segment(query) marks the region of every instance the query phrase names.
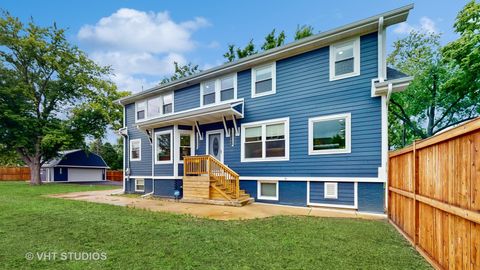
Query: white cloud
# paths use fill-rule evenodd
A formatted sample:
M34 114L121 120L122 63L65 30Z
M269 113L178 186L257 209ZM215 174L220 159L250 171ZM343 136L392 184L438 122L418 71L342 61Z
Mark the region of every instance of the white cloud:
M159 80L173 72L173 62L186 63L184 53L192 51L196 48L196 41L192 39L192 34L199 29L208 26L209 22L205 18L199 17L183 22L174 22L168 12L146 12L133 9L122 8L109 16L102 18L94 25L84 25L79 31L77 36L81 43L90 49L90 56L100 64L112 66L116 75L113 79L121 90L128 90L136 92L141 90L141 85L145 89L157 83L145 78L155 76Z
M409 23L403 22L398 25L394 30L395 33L400 34L407 34L411 32L412 31L417 31L429 33L437 33L439 32L436 26L436 25L435 21L428 17L424 16L420 18L419 25L410 25Z

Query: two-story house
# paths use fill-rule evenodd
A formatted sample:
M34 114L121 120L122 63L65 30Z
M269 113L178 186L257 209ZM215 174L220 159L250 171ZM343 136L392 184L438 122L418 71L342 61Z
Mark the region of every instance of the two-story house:
M413 5L408 5L263 52L122 98L119 102L124 106L124 128L120 131L124 136L124 192L139 193L165 197L182 197L192 200L196 199L236 201L242 204L252 198L257 202L301 206L317 206L383 213L385 205L385 184L387 180L387 107L390 94L404 89L412 79L386 66L386 27L405 21Z

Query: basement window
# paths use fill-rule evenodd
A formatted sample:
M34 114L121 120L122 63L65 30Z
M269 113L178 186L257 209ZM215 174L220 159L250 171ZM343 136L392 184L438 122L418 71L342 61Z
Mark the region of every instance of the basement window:
M276 181L258 181L258 185L257 189L258 195L258 199L263 200L278 200L278 182Z
M145 188L145 186L144 179L136 179L135 182L135 191L138 192L144 192Z

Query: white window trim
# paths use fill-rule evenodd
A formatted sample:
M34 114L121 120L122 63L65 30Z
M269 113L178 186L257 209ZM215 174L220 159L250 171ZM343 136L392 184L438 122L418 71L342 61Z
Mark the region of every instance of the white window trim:
M360 36L355 38L351 39L340 42L330 45L329 50L330 51L329 56L329 77L331 81L342 79L352 77L360 75ZM353 72L336 76L335 73L335 48L339 46L345 45L347 43L353 43L354 66L354 70Z
M345 114L340 114L324 116L309 118L308 129L308 151L309 155L335 154L340 154L351 153L351 113L343 113ZM345 119L345 129L346 127L345 136L345 149L335 149L317 150L313 150L313 131L314 131L313 127L314 123L319 122L332 120L336 120L338 119Z
M195 144L194 134L193 130L183 130L179 129L178 136L178 151L177 160L179 164L183 164L184 162L184 161L180 159L180 149L181 143L180 136L183 135L187 134L190 135L190 154L191 156L195 155L195 147L194 142Z
M279 185L278 181L259 180L258 182L257 180L257 199L262 200L267 200L278 201L279 199ZM267 196L261 196L261 183L275 183L276 185L276 195L275 197Z
M336 182L325 182L324 185L324 198L327 199L338 199L338 183ZM331 195L327 194L327 186L334 186L335 192L335 194Z
M129 157L130 161L141 161L142 143L141 139L131 139L129 143ZM134 142L139 142L139 158L132 158L132 146Z
M136 102L135 103L135 122L141 122L162 117L166 115L170 115L174 113L175 113L175 98L174 91L172 91L164 94L140 100ZM148 112L148 100L153 99L155 98L159 98L160 102L160 107L161 113L157 116L153 117L149 117ZM172 111L173 112L164 114L163 107L164 103L163 102L163 97L171 94L172 96ZM145 102L145 117L142 119L138 119L138 113L137 115L138 109L138 104L144 102Z
M275 94L276 92L276 62L273 62L268 64L255 67L251 69L251 97L253 98L265 96ZM271 66L272 72L272 90L270 91L258 94L256 92L256 70L259 69L264 68L269 66Z
M145 190L145 179L141 179L142 178L138 179L135 179L134 186L135 184L135 191L138 192L144 192ZM139 180L143 180L144 182L144 189L137 189L137 181Z
M206 131L206 146L205 153L210 154L209 151L209 135L213 134L217 134L220 133L220 142L221 148L220 146L221 156L221 160L220 160L223 164L224 160L224 153L225 155L224 148L224 131L223 129L220 129L216 130Z
M173 154L174 150L173 145L174 147L173 140L173 131L171 130L164 130L166 131L161 131L155 132L154 147L154 160L155 164L172 164L173 162ZM157 154L158 149L157 145L157 139L158 135L166 135L164 134L169 134L170 136L170 159L166 161L158 161L157 158L158 157Z
M289 131L289 117L281 118L254 122L242 124L241 129L241 162L253 162L274 161L289 161L289 148L290 150L289 144L290 140ZM285 133L285 157L265 157L266 153L266 140L263 138L266 138L266 125L277 124L281 124L279 123L284 123ZM262 126L262 158L245 158L245 129L250 127L254 127L257 126Z
M234 102L237 100L237 73L233 73L235 74L231 74L219 77L214 79L208 80L205 81L200 84L200 107L205 107ZM221 80L228 77L232 77L233 76L234 95L233 99L222 101L221 100ZM210 82L212 81L216 82L215 83L215 102L213 103L204 105L203 92L204 94L204 85L206 82Z

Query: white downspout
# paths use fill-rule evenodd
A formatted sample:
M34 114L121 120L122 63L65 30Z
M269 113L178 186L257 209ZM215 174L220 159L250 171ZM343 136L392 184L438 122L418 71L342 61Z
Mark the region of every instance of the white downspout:
M385 168L384 170L386 182L385 193L385 206L387 210L388 208L388 181L389 183L388 174L388 168L389 164L388 153L388 108L391 95L393 91L393 87L392 83L388 83L388 89L386 97L382 95L382 99L385 99L385 104L384 106L386 111L385 116L385 118L386 132L382 132L382 143L383 143L382 147L386 147L386 151L385 152L382 156L382 164L384 164Z

